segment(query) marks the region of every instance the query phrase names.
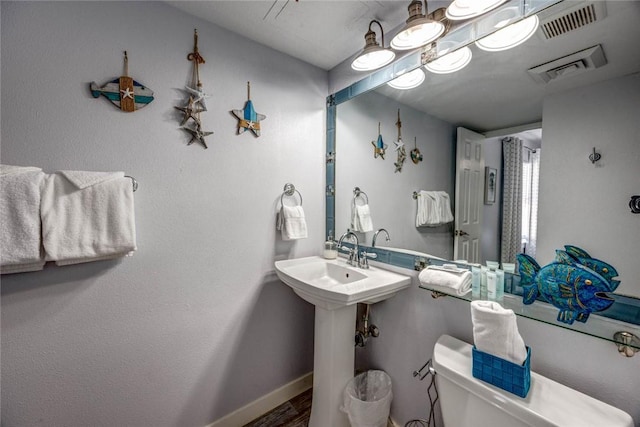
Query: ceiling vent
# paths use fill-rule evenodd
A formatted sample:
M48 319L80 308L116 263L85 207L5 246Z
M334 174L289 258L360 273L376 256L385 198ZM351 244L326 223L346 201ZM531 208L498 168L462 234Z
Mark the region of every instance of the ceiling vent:
M600 44L586 49L582 50L541 65L532 68L528 70L529 74L538 82L545 83L555 80L598 68L607 63L604 53Z
M606 14L605 1L594 2L590 2L582 4L569 10L564 10L562 15L549 18L541 22L540 27L542 33L545 39L551 39L575 30L605 18Z

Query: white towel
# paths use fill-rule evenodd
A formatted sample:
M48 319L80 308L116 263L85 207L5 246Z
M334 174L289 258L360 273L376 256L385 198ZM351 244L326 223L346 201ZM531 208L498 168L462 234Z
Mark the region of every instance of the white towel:
M278 224L277 229L281 231L282 239L286 241L307 238L307 226L304 211L302 206L282 206L278 214Z
M43 232L43 243L47 260L55 261L59 265L66 265L120 257L130 255L136 250L136 239L133 190L131 181L124 178L124 172L61 171L46 177L43 189L41 205L41 213Z
M41 238L40 208L41 186L44 174L40 168L0 165L0 270L2 274L26 272L42 270L45 263Z
M449 195L443 191L420 191L418 198L418 204L416 216L416 227L426 226L431 227L439 226L453 221L453 216L451 211Z
M373 231L373 225L370 210L369 204L357 205L353 205L351 227L353 231L362 232L368 232Z
M486 353L492 354L506 360L519 365L523 364L527 356L527 351L524 341L520 335L518 330L516 316L512 309L504 309L498 302L477 300L470 303L473 328L474 342L477 349Z
M470 270L459 268L452 264L446 264L442 266L429 266L421 271L418 276L420 283L432 290L442 291L444 293L453 293L460 296L467 294L471 290L472 282L472 276Z

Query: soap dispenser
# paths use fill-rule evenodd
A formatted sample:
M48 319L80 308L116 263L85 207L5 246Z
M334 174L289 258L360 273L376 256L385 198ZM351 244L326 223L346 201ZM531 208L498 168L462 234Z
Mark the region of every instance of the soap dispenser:
M333 240L333 236L329 235L328 239L325 241L324 246L324 250L323 254L325 259L336 259L338 254L337 243Z

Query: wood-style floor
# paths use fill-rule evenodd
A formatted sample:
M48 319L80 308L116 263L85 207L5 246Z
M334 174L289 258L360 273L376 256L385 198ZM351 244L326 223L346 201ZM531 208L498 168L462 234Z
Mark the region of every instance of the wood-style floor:
M310 389L295 397L255 420L242 427L307 427L308 425L311 411L312 389Z

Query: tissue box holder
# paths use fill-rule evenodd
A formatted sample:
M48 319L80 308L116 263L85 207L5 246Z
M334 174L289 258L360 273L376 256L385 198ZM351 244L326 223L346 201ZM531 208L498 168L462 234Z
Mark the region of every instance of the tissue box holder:
M516 395L524 398L528 393L530 386L530 377L531 379L530 367L531 349L527 346L527 356L525 361L521 366L488 353L483 352L479 350L474 346L472 350L473 376Z

